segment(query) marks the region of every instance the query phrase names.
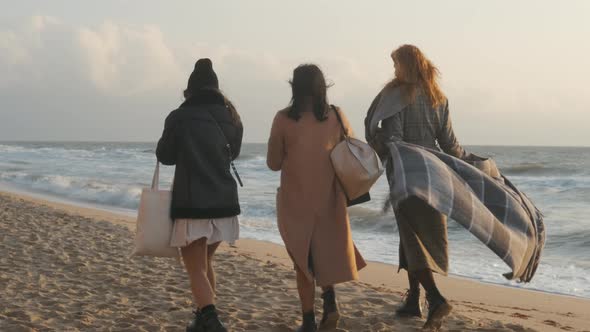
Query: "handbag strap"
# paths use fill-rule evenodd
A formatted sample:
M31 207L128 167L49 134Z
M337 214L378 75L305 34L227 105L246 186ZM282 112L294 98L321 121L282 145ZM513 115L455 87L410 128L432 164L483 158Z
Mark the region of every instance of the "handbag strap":
M230 163L230 165L241 187L243 187L243 183L239 174L232 159L233 155L230 143L222 129L219 123L211 113L209 110L207 110L209 114L213 120L224 139L226 143L226 148L228 151L228 155Z
M151 189L154 190L158 190L159 188L159 165L160 165L159 161L157 161L152 180Z
M345 138L348 138L349 136L341 118L341 117L336 107L337 106L331 105L329 106L333 109L338 121L339 121L340 124L343 131L343 134Z

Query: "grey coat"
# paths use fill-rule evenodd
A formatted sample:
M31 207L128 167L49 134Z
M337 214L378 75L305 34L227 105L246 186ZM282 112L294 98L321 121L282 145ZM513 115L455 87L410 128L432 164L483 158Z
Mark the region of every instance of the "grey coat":
M441 151L461 159L465 157L466 153L459 143L454 133L449 112L448 100L437 108L433 108L427 96L419 90L414 102L410 103L404 102L399 89L384 88L377 96L371 105L365 123L367 129L366 134L366 139L378 152L383 158L387 151L384 145L390 142L402 141ZM385 108L389 114L375 114L376 110L382 113ZM382 120L380 129L377 123ZM369 123L371 118L374 123Z
M365 121L367 140L387 158L389 166L388 172L391 203L396 209L409 197L416 197L437 211L457 221L487 246L511 268L511 272L504 274L506 278L527 282L532 279L538 266L545 240L545 231L543 216L530 199L513 185L506 177L502 176L491 159L480 158L472 154L467 155L457 142L450 125L447 103L442 109L430 110L417 102L412 106L404 102L399 89L388 89L382 91L372 104ZM419 116L428 125L423 129L411 128ZM436 142L447 154L425 146L435 146ZM409 107L415 107L413 113Z

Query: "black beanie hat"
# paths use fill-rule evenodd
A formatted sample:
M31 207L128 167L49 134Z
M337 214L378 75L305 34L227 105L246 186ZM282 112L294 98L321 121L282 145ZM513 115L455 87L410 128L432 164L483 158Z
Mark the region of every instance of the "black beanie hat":
M219 89L219 86L217 76L212 67L212 61L208 58L203 58L196 61L194 69L189 78L187 86L187 91L196 91L203 88L212 88Z

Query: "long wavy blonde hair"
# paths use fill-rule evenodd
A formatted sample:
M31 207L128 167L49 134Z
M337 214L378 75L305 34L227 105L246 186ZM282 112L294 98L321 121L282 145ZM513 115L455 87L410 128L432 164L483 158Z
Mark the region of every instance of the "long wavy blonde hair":
M399 47L391 53L391 57L395 64L396 68L396 77L386 85L392 87L402 87L409 102L413 102L416 97L418 88L422 88L424 92L430 100L432 107L435 108L445 103L446 98L439 86L438 81L440 73L436 66L415 46L406 44Z

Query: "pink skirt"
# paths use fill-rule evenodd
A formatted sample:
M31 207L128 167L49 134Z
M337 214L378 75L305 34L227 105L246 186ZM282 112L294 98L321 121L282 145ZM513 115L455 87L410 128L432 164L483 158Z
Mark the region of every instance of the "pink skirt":
M239 237L239 227L238 216L214 219L177 219L174 221L171 239L170 246L175 247L184 247L195 241L204 237L207 238L207 244L212 244L223 241L228 242L231 246Z

